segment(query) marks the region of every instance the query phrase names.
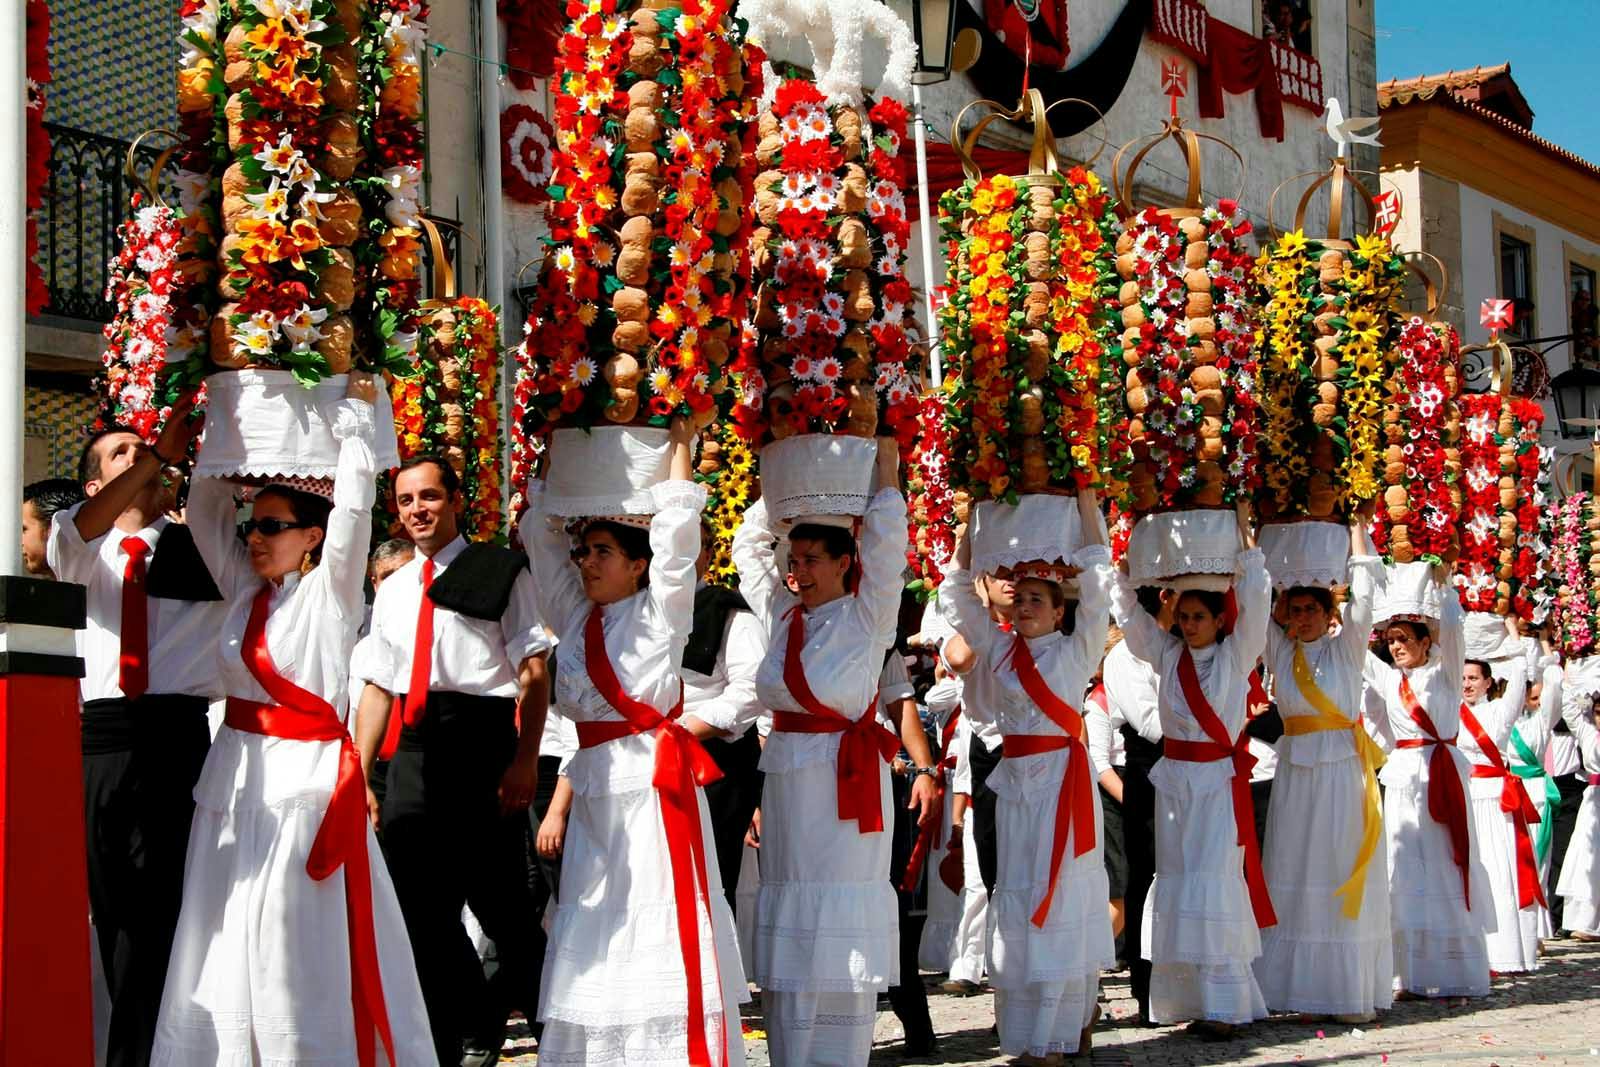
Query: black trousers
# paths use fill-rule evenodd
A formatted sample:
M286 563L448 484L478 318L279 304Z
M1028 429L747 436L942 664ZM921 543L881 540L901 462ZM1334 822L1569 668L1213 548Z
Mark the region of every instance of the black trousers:
M934 1035L926 989L921 979L919 959L920 940L926 920L926 880L929 875L928 867L924 864L917 887L911 892L899 891L918 834L915 813L906 809L910 794L910 781L904 775L891 775L894 819L890 875L892 884L896 887L899 939L899 966L900 984L890 987L888 995L892 1009L901 1022L908 1041L915 1043Z
M546 912L553 909L558 896L561 867L561 855L547 859L539 855L533 841L539 825L548 813L559 776L561 757L540 755L538 762L538 779L531 808L528 873L529 894L533 909L532 953L535 964L532 974L533 983L531 1004L536 1008L542 982L542 962L549 942L542 923ZM530 1028L536 1037L542 1034L543 1026L525 1005L523 1010Z
M997 796L987 784L990 773L999 765L1002 754L998 747L992 753L976 735L970 737L968 758L971 766L973 835L978 857L981 878L988 894L992 896L997 876L998 862L996 818Z
M387 773L387 795L382 812L383 847L411 942L437 1054L442 1064L458 1063L465 1038L497 1045L507 1017L514 1007L535 1018L541 957L535 948L538 920L529 891L527 814L500 815L497 787L517 745L512 699L431 692L420 724L404 728ZM496 947L498 970L488 981L460 918L463 905L469 906Z
M1126 760L1123 777L1122 825L1127 866L1127 881L1124 896L1124 957L1129 966L1131 988L1142 1015L1148 1018L1151 964L1143 958L1142 916L1155 872L1154 832L1155 810L1155 792L1149 780L1149 771L1161 757L1162 744L1148 742L1129 726L1120 728L1125 742Z
M1555 817L1552 835L1550 885L1547 892L1552 928L1556 930L1563 929L1563 901L1554 892L1575 827L1575 823L1583 794L1587 787L1585 779L1570 774L1557 777L1556 782L1561 794L1561 802Z
M194 809L193 792L210 744L205 698L149 694L134 701L120 699L90 701L83 709L82 747L89 900L111 1003L107 1058L108 1067L143 1067L150 1059L160 1002L180 908L185 858Z
M754 812L760 801L763 776L758 767L761 751L758 734L753 728L736 740L711 739L702 744L724 774L721 778L704 787L724 893L730 908L737 912L736 892L743 855L744 839Z

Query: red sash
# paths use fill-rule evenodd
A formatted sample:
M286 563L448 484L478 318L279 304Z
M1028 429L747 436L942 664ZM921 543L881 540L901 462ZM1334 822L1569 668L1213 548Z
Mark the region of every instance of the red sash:
M1087 750L1080 738L1084 725L1081 715L1051 690L1039 671L1025 638L1019 632L1014 638L1011 653L1011 665L1028 696L1047 718L1067 735L1013 735L1003 738L1003 756L1011 758L1068 749L1068 761L1059 789L1052 837L1049 883L1030 920L1038 928L1044 927L1057 885L1069 835L1074 839L1074 857L1080 857L1093 850L1096 843L1094 812L1094 779Z
M900 739L877 723L875 716L876 696L856 721L819 702L809 686L801 659L804 642L804 617L799 605L791 609L783 671L784 684L805 713L774 710L772 730L783 732L810 733L841 733L836 776L838 819L856 821L860 833L882 832L881 785L874 756L891 763L900 747Z
M1465 791L1449 749L1455 745L1455 738L1443 739L1430 717L1420 705L1406 676L1402 675L1399 685L1399 696L1412 720L1426 736L1422 738L1404 739L1396 742L1396 748L1413 749L1432 746L1429 761L1428 811L1432 818L1447 829L1451 844L1453 861L1460 871L1466 908L1470 911L1470 838Z
M1165 758L1188 762L1213 762L1231 758L1235 769L1231 784L1237 843L1244 848L1244 873L1257 926L1264 929L1275 925L1277 921L1262 868L1259 843L1256 837L1253 798L1250 779L1256 760L1249 750L1247 733L1242 729L1237 739L1230 738L1225 727L1205 696L1188 646L1182 650L1178 671L1180 683L1190 711L1209 740L1204 742L1167 738L1162 745Z
M1509 773L1500 751L1478 721L1468 705L1461 705L1461 721L1488 761L1488 765L1473 765L1473 778L1500 778L1502 782L1500 808L1511 817L1516 845L1519 903L1519 910L1536 904L1547 906L1543 892L1529 824L1541 819L1521 777Z
M580 748L588 748L634 734L655 732L656 748L652 783L658 794L673 877L673 891L679 942L683 957L687 988L688 1050L690 1067L710 1067L711 1058L705 1035L705 1012L700 952L697 889L710 915L707 855L702 830L697 788L720 778L722 774L698 740L676 721L682 712L682 697L669 716L624 692L605 645L601 605L593 606L585 626L585 662L588 675L599 694L626 722L578 722L577 732ZM731 1021L724 1016L722 1061L726 1061L727 1031Z
M961 711L959 705L952 713L942 730L939 749L941 757L935 764L937 792L934 815L926 827L920 830L899 887L902 892L913 892L927 856L943 831L945 780L946 773L954 768L956 760L954 754L948 751Z
M242 657L246 667L275 703L264 704L229 696L224 723L235 730L290 740L341 742L339 771L333 792L307 859L307 875L320 882L343 866L351 972L351 990L358 1058L361 1067L376 1067L374 1031L382 1041L390 1062L395 1062L394 1042L384 999L376 945L368 845L368 816L365 784L359 754L347 730L329 702L281 677L273 663L264 637L271 587L265 584L254 598L243 640Z

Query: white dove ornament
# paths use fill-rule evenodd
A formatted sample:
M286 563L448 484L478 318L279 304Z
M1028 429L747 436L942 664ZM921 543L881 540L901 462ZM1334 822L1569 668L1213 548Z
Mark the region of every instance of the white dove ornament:
M1336 146L1336 154L1340 157L1346 156L1349 144L1363 144L1381 147L1377 130L1379 119L1375 117L1353 117L1345 119L1338 98L1329 97L1326 106L1326 131Z

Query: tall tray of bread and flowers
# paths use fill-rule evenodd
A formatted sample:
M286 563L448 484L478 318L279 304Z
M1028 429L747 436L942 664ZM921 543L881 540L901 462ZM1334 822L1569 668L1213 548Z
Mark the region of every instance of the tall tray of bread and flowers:
M1400 319L1396 309L1406 269L1384 235L1356 230L1352 239L1343 237L1347 185L1367 210L1366 231L1374 226L1371 192L1341 155L1324 171L1294 176L1278 186L1268 203L1269 242L1255 265L1262 307L1257 328L1262 485L1257 499L1261 546L1276 589L1343 584L1349 548L1348 523L1356 511L1378 494L1384 445L1383 418ZM1316 178L1302 190L1289 230L1276 232L1272 208L1279 193L1313 174ZM1327 223L1323 235L1309 234L1305 218L1317 192L1328 188Z
M780 528L799 521L851 525L866 511L879 434L913 438L918 410L918 372L906 326L914 301L904 270L910 235L905 196L907 111L901 97L907 91L915 47L909 27L877 0L830 0L824 3L765 0L740 6L753 34L770 43L786 38L802 41L812 54L812 76L790 65L771 72L756 123L754 221L749 246L754 279L743 358L746 414L736 405L735 419L756 440L767 440L760 453L761 489L769 519ZM870 36L886 47L888 64L875 93L863 89L863 43Z
M944 416L959 518L970 523L974 574L1010 571L1023 564L1059 569L1061 578L1071 579L1071 558L1083 541L1075 494L1116 483L1126 466L1117 387L1122 353L1116 322L1115 225L1111 192L1087 164L1066 165L1058 158L1042 93L1030 88L1015 109L980 99L956 116L951 136L966 175L964 183L941 198L940 221L949 267L940 326L952 376L946 384ZM1000 118L1032 129L1027 173L984 175L973 156L983 130ZM971 131L962 131L962 120L973 107L986 109ZM1079 100L1053 103L1091 107Z
M1256 437L1258 428L1251 255L1244 244L1252 229L1233 198L1202 204L1202 141L1220 145L1244 167L1242 158L1226 141L1190 130L1175 116L1154 135L1122 146L1113 161L1113 180L1123 224L1116 246L1116 268L1121 280L1121 353L1125 370L1126 438L1133 453L1123 508L1136 517L1126 552L1130 577L1136 584L1224 591L1230 585L1241 540L1235 508L1253 497L1259 478ZM1153 149L1169 140L1183 153L1188 187L1178 207L1136 206L1135 177Z
M378 252L361 247L366 231L358 187L367 175L368 149L362 131L378 104L363 93L362 55L388 54L390 33L402 22L421 33L419 22L367 19L364 5L350 0L328 0L304 19L275 4L224 5L208 38L213 42L206 91L214 93L215 155L228 161L219 181L221 233L215 271L219 305L210 322L208 359L220 371L207 378L208 418L196 474L233 478L241 482L285 481L325 491L339 451L324 414L345 391L347 373L353 370L413 373L412 353L395 333L395 319L376 306L359 262ZM389 399L379 391L375 454L379 470L398 465ZM180 69L180 96L199 116L198 81Z

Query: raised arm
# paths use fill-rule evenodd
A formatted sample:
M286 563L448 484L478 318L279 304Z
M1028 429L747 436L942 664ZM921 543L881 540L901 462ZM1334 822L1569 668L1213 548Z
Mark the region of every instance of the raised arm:
M366 566L372 532L372 512L376 491L376 462L372 446L375 435L374 385L370 375L351 374L348 396L334 405L332 432L340 447L334 482L333 502L322 552L322 564L337 606L345 619L358 619L363 609Z
M1111 601L1113 615L1132 654L1146 663L1158 668L1163 655L1179 641L1162 627L1147 613L1139 602L1135 589L1121 570L1114 570L1112 574Z
M1442 668L1448 672L1446 677L1459 680L1463 673L1465 661L1465 645L1464 626L1466 613L1460 602L1458 591L1448 577L1442 584L1440 591L1441 611L1438 632L1438 641Z
M945 573L938 592L937 601L941 614L978 663L987 659L997 639L997 629L977 595L974 578L969 571L971 551L968 530L964 525L959 532L955 555ZM956 670L972 670L972 664L951 663Z
M652 551L649 583L646 591L657 625L671 635L672 661L674 668L679 664L692 627L696 580L695 564L700 548L700 516L706 500L705 487L685 479L658 483L650 489L656 512L651 522L649 537Z
M858 596L871 613L879 640L894 639L904 582L908 536L906 502L898 487L898 452L893 438L879 438L877 459L879 487L867 509L858 546L861 557L861 579Z
M199 423L189 421L194 408L193 393L184 395L173 407L159 437L152 448L137 443L134 462L104 483L89 482L88 487L94 490L74 513L73 520L83 542L93 541L110 530L118 518L161 473L163 467L181 463L193 438L198 433ZM147 523L158 516L148 515L144 517Z
M1349 563L1349 588L1339 640L1351 655L1358 657L1364 654L1368 646L1372 628L1376 597L1382 574L1382 564L1372 545L1365 523L1357 522L1352 524L1352 548Z
M733 540L731 554L739 579L739 591L760 623L769 629L772 624L775 604L782 585L782 576L777 568L776 549L776 536L769 527L765 502L757 501L748 507Z
M1074 555L1073 562L1079 569L1079 596L1075 628L1071 640L1081 661L1092 669L1103 655L1110 626L1110 601L1114 571L1109 547L1099 543L1082 546Z
M1241 668L1248 672L1265 651L1267 630L1270 625L1271 600L1270 579L1265 566L1263 553L1259 548L1249 547L1237 556L1234 588L1238 615L1230 641Z
M236 509L233 485L221 478L201 477L192 479L186 509L186 517L196 548L219 589L228 598L241 595L260 582L249 566L247 549L236 535Z
M528 506L519 526L519 535L528 554L539 613L561 632L588 604L578 572L572 563L570 539L558 520L547 515L545 508L545 483L541 480L531 480L526 489Z
M1540 713L1544 718L1548 728L1552 729L1561 716L1564 703L1564 673L1560 662L1552 657L1543 668L1540 701Z

